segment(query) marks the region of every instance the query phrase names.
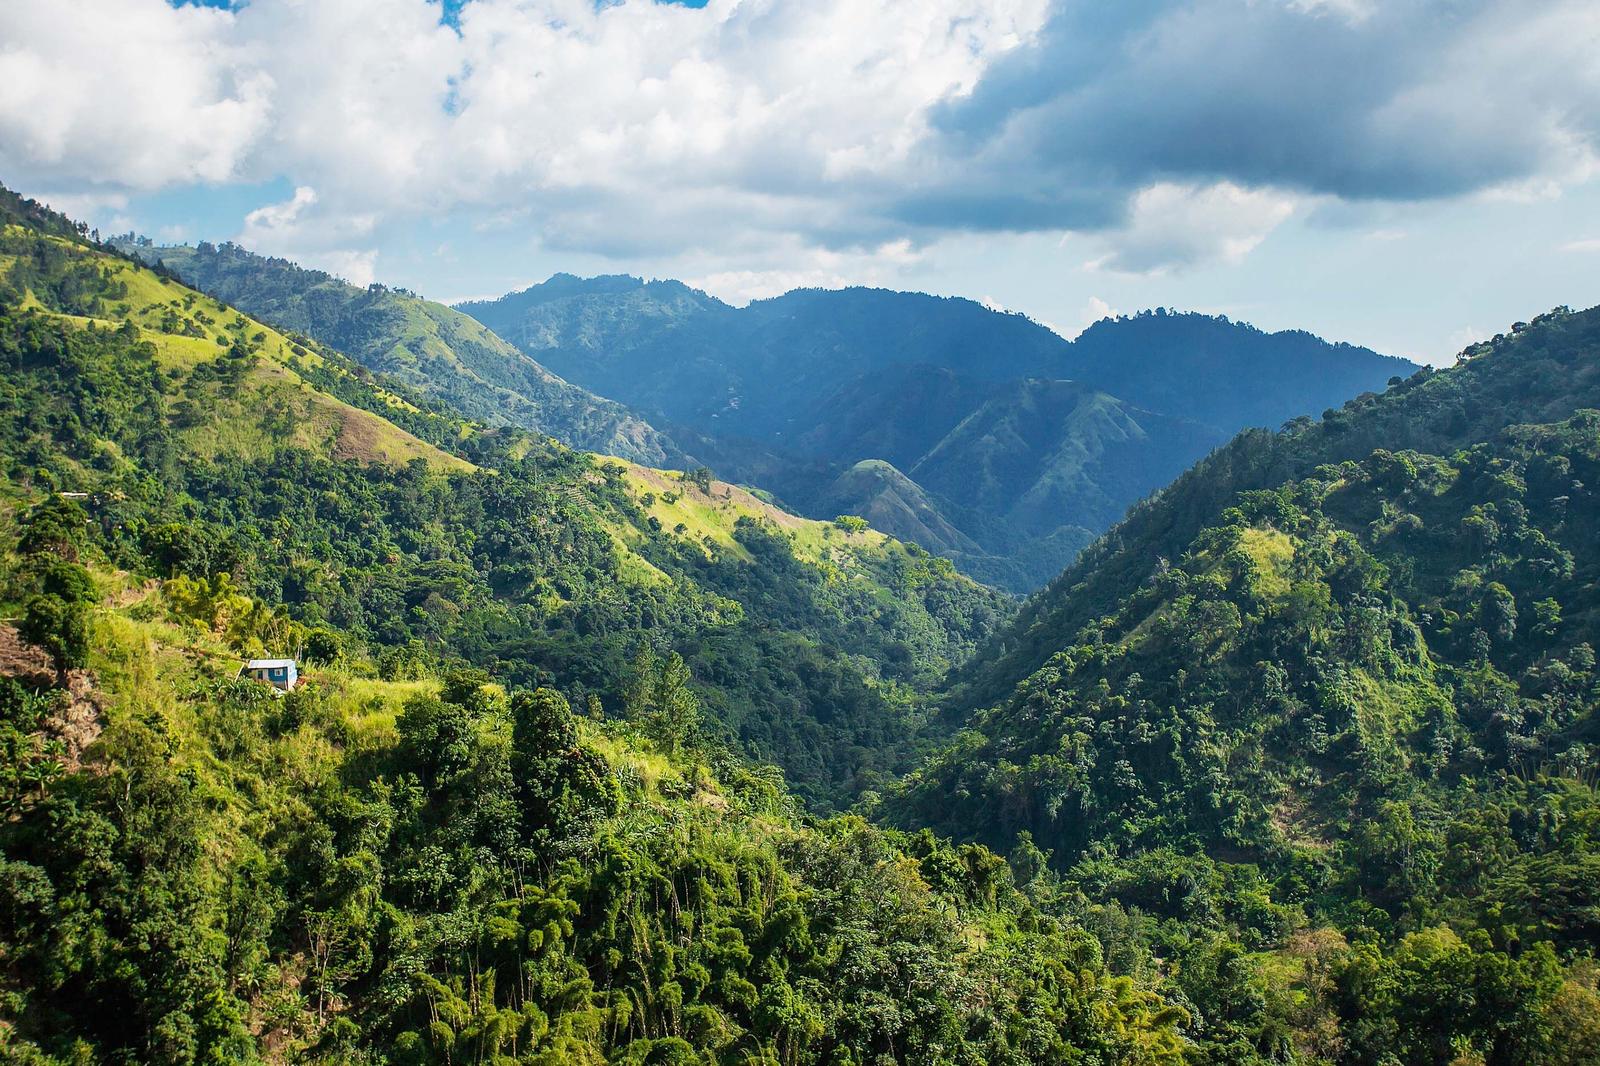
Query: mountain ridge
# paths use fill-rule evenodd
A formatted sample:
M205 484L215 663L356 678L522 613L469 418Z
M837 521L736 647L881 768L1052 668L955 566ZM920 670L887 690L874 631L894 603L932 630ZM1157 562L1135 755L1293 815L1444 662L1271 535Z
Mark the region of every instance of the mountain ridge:
M736 308L678 282L609 275L594 281L565 275L500 298L457 305L562 374L646 412L731 479L761 484L806 513L822 518L829 509L869 510L879 486L845 476L860 459L884 459L919 486L922 502L943 511L937 524L914 519L917 508L891 507L879 512L897 533L944 552L953 541L934 527L950 525L980 549L959 555L964 569L1016 591L1029 591L1057 571L1084 540L1077 530L1100 533L1136 502L1249 423L1276 424L1376 387L1416 366L1352 346L1329 344L1300 331L1268 333L1217 317L1159 312L1102 322L1071 342L1023 315L994 311L968 299L872 288L801 289ZM923 484L916 464L987 403L1000 437L1028 435L992 416L998 396L1026 397L1021 381L1068 381L1109 394L1130 410L1097 423L1083 421L1086 439L1049 446L1063 469L1041 473L1028 484L1057 486L1026 500L1027 485L978 503L955 499L950 484ZM1153 421L1132 454L1117 460L1105 451L1112 422L1135 423ZM1105 487L1079 470L1085 454L1108 457ZM1218 361L1205 388L1187 388L1201 362ZM838 493L847 484L860 484L868 494L853 504ZM952 457L951 467L986 462L975 452ZM967 444L991 450L997 442L973 434ZM1196 353L1184 350L1190 334L1205 340Z
M116 239L118 248L181 275L194 286L292 330L296 330L346 352L367 367L443 399L467 415L491 425L514 425L554 435L575 447L660 465L683 464L687 459L673 441L620 404L595 395L562 379L469 317L406 291L373 285L363 289L323 272L300 267L287 260L257 255L232 244L153 245L130 236Z

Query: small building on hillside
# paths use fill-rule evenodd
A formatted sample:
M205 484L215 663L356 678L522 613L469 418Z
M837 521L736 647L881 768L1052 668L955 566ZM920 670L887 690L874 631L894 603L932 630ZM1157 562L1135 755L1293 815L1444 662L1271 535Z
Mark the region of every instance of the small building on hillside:
M247 677L264 682L282 691L292 690L298 682L297 662L293 659L252 659L247 662L241 671L240 677Z

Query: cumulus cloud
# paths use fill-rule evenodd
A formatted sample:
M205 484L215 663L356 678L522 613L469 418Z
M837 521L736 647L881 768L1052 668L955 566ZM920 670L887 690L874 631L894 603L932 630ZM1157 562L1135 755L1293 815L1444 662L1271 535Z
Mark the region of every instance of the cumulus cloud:
M24 0L0 8L0 152L8 171L37 179L147 189L194 181L224 181L236 176L247 153L267 135L275 80L265 67L249 60L247 44L234 34L235 20L229 13L199 8L174 9L159 0L76 0L72 3Z
M1268 190L1248 190L1226 181L1203 187L1162 182L1143 189L1132 198L1126 222L1106 235L1109 252L1088 264L1092 268L1139 274L1181 269L1205 260L1239 261L1294 212L1294 198Z
M1600 132L1600 8L1571 0L1392 0L1383 4L1248 2L1239 0L1141 0L1120 5L1061 4L1034 44L996 60L975 92L941 107L929 151L941 159L960 149L977 162L967 180L1014 193L977 203L976 225L1016 211L1053 207L1067 225L1084 210L1084 195L1099 190L1109 197L1159 181L1216 182L1354 199L1412 200L1460 195L1537 179L1576 177L1591 169Z
M896 282L905 270L921 261L924 252L904 239L886 243L875 248L844 251L805 247L795 243L780 243L780 247L763 250L753 268L715 271L689 277L689 283L731 304L742 306L753 300L768 299L799 288L840 288L853 285L888 286Z
M346 253L363 247L348 219L390 222L462 212L480 220L511 219L548 248L621 255L714 253L739 263L778 243L867 256L883 245L976 230L1104 232L1107 269L1153 271L1250 248L1294 200L1401 201L1524 188L1558 188L1591 172L1600 131L1600 10L1577 0L1054 0L711 0L703 10L641 0L470 0L450 26L427 0L255 0L233 12L143 0L15 0L0 6L0 159L7 180L60 191L139 190L285 176L316 194L302 205L266 205L245 231L287 247Z
M1079 324L1079 332L1104 319L1115 317L1119 312L1106 301L1097 296L1091 296L1080 313Z
M375 279L377 255L374 250L352 247L371 235L377 223L376 217L369 213L338 213L326 218L316 212L319 199L316 189L300 185L289 200L265 205L247 214L238 242L261 253L295 259L305 265L327 271L359 285L368 285Z

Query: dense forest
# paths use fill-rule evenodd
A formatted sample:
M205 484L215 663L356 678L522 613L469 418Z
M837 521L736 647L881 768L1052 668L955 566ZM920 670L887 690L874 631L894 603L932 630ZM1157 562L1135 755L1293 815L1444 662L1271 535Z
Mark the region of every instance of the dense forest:
M707 707L704 727L784 769L801 796L827 809L906 765L919 699L1008 612L1008 599L957 575L949 563L871 532L799 520L700 471L670 475L573 451L549 439L469 423L305 338L290 338L122 259L57 237L10 228L0 250L14 304L0 313L0 355L7 372L0 404L4 472L21 491L87 491L112 564L161 576L230 585L371 654L390 677L454 662L473 663L519 684L558 684L573 699L615 709L642 662L681 654Z
M1139 508L1013 619L1011 601L853 516L807 521L702 469L660 471L465 416L425 382L395 378L180 284L32 203L4 195L0 213L0 1060L23 1063L146 1062L789 1064L1590 1064L1600 1061L1600 808L1595 659L1600 528L1599 312L1555 312L1471 351L1460 367L1416 375L1277 433L1246 433ZM244 657L296 654L306 682L286 695L237 677Z
M1281 1033L1339 1062L1595 1061L1594 952L1600 932L1600 721L1595 714L1596 579L1600 572L1600 411L1594 410L1600 313L1559 310L1468 352L1462 366L1410 380L1276 435L1245 435L1131 516L994 639L1008 654L975 660L950 712L964 728L883 800L883 819L1008 848L1019 840L1049 856L1053 891L1080 893L1133 926L1165 958L1181 957L1195 938L1222 937L1257 955L1256 973L1290 978L1299 998L1228 1004L1237 1033L1262 1056ZM962 703L994 690L1031 654L1038 665L993 704L962 717ZM1583 1016L1581 1033L1560 1028Z

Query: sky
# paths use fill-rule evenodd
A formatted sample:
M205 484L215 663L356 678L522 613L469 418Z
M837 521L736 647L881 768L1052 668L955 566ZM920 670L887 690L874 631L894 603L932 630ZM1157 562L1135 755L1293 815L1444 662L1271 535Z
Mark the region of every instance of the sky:
M1270 329L1296 328L1441 365L1467 344L1555 306L1600 304L1600 4L1554 0L644 0L210 0L8 0L0 5L0 181L109 232L139 231L161 241L231 240L365 283L376 279L446 301L497 296L563 271L681 278L735 304L802 286L876 285L968 297L1031 316L1070 337L1099 317L1159 306L1224 314Z

